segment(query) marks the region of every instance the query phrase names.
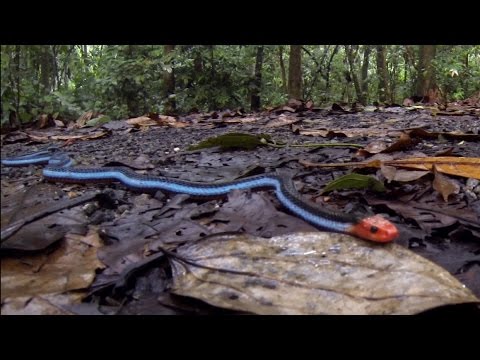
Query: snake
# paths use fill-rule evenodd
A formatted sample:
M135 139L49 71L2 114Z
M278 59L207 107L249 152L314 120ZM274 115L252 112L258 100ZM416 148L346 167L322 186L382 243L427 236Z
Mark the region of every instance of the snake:
M142 175L128 168L119 167L87 168L73 166L73 161L68 154L55 146L51 146L43 150L10 158L2 159L2 164L6 166L24 166L34 164L38 165L46 164L42 171L43 178L52 182L71 182L76 183L99 182L120 182L129 189L142 191L151 190L160 190L173 193L181 193L204 198L225 196L233 190L262 189L273 189L278 200L285 208L298 217L322 230L351 235L362 239L380 243L389 243L398 237L399 232L396 226L381 215L370 215L352 214L332 211L304 201L294 186L292 179L276 173L266 173L220 183L203 183L181 180L162 176Z

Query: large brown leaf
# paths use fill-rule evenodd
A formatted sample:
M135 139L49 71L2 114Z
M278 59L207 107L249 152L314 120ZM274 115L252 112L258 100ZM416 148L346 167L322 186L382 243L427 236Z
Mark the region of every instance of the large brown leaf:
M413 314L442 305L479 301L469 290L446 271L431 262L396 244L381 245L338 234L317 232L313 233L303 233L274 237L270 239L246 236L213 238L187 245L178 249L178 258L172 260L174 282L172 291L176 294L198 298L216 306L259 314Z
M105 267L97 258L97 250L101 245L101 241L96 230L92 230L85 236L68 234L64 242L53 252L48 254L42 253L38 254L3 258L1 264L1 296L2 302L7 298L13 298L49 294L56 294L68 291L88 288L94 279L97 269Z

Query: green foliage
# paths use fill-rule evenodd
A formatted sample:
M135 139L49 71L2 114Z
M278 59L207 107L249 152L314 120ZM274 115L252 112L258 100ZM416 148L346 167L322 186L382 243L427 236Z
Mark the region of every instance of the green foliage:
M480 89L480 46L450 46L440 47L437 51L437 55L434 62L437 74L437 82L443 92L449 101L454 100L460 100L471 95Z
M176 46L172 52L166 53L164 47L159 45L44 45L1 45L1 124L7 123L10 112L17 112L18 118L25 122L33 120L41 113L58 113L62 118L74 119L87 110L98 111L115 119L137 116L150 112L162 113L173 98L180 114L196 109L203 111L240 108L249 109L254 76L256 46L225 45L219 46ZM346 74L350 70L344 46L327 45L323 46L303 46L302 59L304 100L310 99L320 106L342 101L355 101L356 91L352 83L346 80ZM480 46L438 46L434 62L437 83L448 100L457 100L470 96L480 88ZM386 58L389 77L388 81L393 93L392 100L400 103L414 92L417 73L418 46L391 45L386 47ZM288 46L269 45L264 47L264 56L260 94L263 106L274 106L288 101L280 64L280 52L288 75ZM375 49L370 44L370 59L364 86L368 85L367 97L371 102L378 99ZM366 46L357 45L348 48L353 50L354 72L360 77ZM166 74L173 74L175 78L175 88L173 93L166 91Z

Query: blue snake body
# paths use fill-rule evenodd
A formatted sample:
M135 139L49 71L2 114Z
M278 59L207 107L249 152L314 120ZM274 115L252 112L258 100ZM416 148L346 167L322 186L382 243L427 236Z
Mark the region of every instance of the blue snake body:
M222 196L228 194L231 190L258 189L273 188L280 203L294 214L306 221L318 227L335 232L346 233L350 227L358 222L359 218L351 215L322 210L318 207L304 202L294 187L291 180L275 174L258 175L223 183L205 184L186 181L159 176L140 175L127 168L114 167L96 168L79 168L71 167L73 163L70 157L56 148L51 148L39 152L2 160L3 164L9 166L20 166L32 164L49 164L43 170L44 178L51 181L78 182L108 182L117 181L129 188L143 190L163 190L168 192L189 194L193 196L208 197Z

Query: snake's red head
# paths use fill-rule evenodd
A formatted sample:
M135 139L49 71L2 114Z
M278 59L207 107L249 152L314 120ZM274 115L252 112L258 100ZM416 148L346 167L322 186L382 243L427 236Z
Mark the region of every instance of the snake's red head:
M397 227L392 223L379 215L375 215L361 220L349 229L349 233L358 237L369 240L382 243L389 242L393 240L397 237L399 233Z

